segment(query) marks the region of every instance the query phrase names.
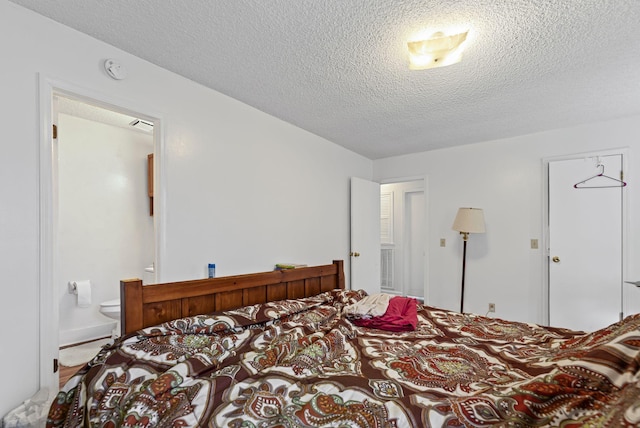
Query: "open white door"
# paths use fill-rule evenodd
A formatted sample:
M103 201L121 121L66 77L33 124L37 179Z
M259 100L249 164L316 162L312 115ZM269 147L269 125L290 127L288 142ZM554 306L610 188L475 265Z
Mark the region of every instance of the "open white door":
M616 186L616 182L611 180L603 184L613 187L597 187L604 185L596 180L588 183L594 187L577 189L573 185L598 173L592 157L549 162L549 307L550 325L578 330L594 331L619 320L622 310L622 203L624 188ZM606 175L618 178L622 169L622 155L599 156Z
M351 177L351 252L350 256L351 290L364 289L368 294L380 293L380 184L359 178Z

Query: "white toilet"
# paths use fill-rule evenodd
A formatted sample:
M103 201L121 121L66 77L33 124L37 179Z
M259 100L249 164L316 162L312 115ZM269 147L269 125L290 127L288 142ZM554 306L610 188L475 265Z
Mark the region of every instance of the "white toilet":
M120 317L121 311L120 300L121 299L117 298L100 303L100 312L104 315L119 322L120 322ZM152 264L144 269L143 280L143 285L154 282L155 277L155 273L154 264ZM119 331L119 325L116 325L116 331Z
M115 325L111 333L111 338L114 340L120 336L120 313L121 315L120 298L114 299L103 302L100 305L100 313L116 321Z
M104 315L115 320L120 321L120 314L121 310L120 305L120 299L113 299L100 303L100 312Z

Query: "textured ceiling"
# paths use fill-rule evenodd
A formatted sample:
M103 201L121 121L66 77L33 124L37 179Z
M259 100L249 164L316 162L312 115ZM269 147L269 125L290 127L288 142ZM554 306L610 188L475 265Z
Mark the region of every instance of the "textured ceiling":
M180 0L10 0L39 13L298 126L372 159L479 142L640 113L640 1L634 0ZM423 29L435 31L461 25L470 28L466 51L460 64L431 70L409 71L407 61L406 41Z
M88 104L84 102L59 96L56 99L56 112L64 114L114 126L135 131L149 133L130 126L130 123L137 118Z

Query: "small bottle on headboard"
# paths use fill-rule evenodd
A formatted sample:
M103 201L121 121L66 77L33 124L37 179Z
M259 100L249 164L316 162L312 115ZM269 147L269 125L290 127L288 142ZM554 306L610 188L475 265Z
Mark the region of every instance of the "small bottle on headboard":
M212 263L211 263L209 264L208 265L208 278L215 278L215 273L216 265Z

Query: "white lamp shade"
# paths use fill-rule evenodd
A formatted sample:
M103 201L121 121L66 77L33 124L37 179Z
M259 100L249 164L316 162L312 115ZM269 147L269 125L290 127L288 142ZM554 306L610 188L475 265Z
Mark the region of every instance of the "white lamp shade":
M459 232L474 233L485 233L485 226L483 210L478 208L459 208L453 224L452 229Z

